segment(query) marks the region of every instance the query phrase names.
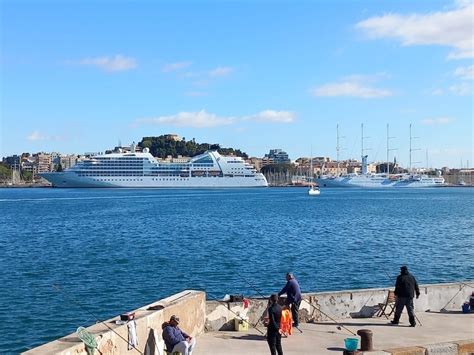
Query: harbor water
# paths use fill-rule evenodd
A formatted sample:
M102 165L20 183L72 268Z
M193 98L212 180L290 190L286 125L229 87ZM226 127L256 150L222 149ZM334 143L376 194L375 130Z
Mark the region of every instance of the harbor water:
M286 271L294 272L304 292L392 286L401 265L406 264L421 284L465 280L472 277L474 214L474 188L395 189L377 190L324 188L320 196L309 196L304 188L222 189L45 189L0 189L0 282L0 353L16 353L73 332L80 326L86 326L154 301L185 289L205 290L210 298L220 298L227 294L257 295L255 288L266 294L277 292L284 284Z

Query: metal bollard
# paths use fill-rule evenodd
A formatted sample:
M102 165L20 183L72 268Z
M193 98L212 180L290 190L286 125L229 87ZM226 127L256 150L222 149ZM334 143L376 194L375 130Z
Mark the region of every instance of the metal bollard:
M372 351L373 349L373 339L372 341L373 334L371 330L367 329L361 329L357 331L357 333L361 338L361 345L360 350L363 351Z

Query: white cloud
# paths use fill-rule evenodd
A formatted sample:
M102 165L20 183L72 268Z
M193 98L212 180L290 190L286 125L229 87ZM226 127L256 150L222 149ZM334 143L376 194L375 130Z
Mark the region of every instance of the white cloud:
M227 76L233 72L234 70L233 68L229 67L218 67L214 69L213 69L208 72L208 75L213 78L216 77L223 77Z
M463 96L473 95L472 85L466 82L461 82L463 83L453 85L449 87L449 90L456 95Z
M295 116L294 112L286 111L264 110L254 115L244 117L243 119L247 120L251 120L259 122L264 122L285 123L291 123L295 121Z
M450 47L454 49L447 57L451 59L470 58L474 57L474 53L472 41L472 36L474 29L474 22L472 18L474 10L474 2L459 1L456 8L449 11L423 14L412 14L408 15L392 14L388 14L369 18L356 24L356 28L365 31L369 38L394 38L399 40L404 46L419 45L440 45Z
M42 134L38 131L34 131L26 137L28 139L26 140L34 141L47 140L48 138L48 137Z
M423 124L428 125L446 125L451 123L455 120L449 117L439 117L437 118L432 118L424 119L420 122Z
M246 121L266 122L275 123L291 123L295 121L295 114L289 111L284 111L268 110L262 111L253 115L229 117L219 116L202 110L198 112L181 112L174 115L148 118L141 118L134 121L132 125L134 127L141 125L151 124L154 125L169 125L181 127L208 128L231 125L239 122Z
M170 63L163 66L162 69L163 72L170 72L177 71L181 69L187 68L187 67L191 66L192 62L188 61L184 61L180 62Z
M209 113L204 110L197 112L181 112L175 115L167 116L162 116L151 118L145 118L136 120L136 124L146 124L169 125L180 127L207 128L209 128L226 125L230 125L234 123L234 118L230 117L220 117L214 114Z
M133 69L137 67L137 64L135 59L131 57L127 57L120 55L116 55L112 57L105 56L101 57L87 58L81 59L78 63L83 66L87 66L96 67L102 70L109 72L114 72L125 71Z
M431 94L435 96L439 96L444 94L444 90L440 88L436 88L438 89L433 89L431 93Z
M454 75L466 80L474 80L474 65L470 65L472 66L464 67L459 67L455 70Z
M371 76L363 75L351 75L337 82L329 83L323 85L312 89L310 93L314 96L331 97L337 97L341 96L362 98L366 99L377 98L392 96L393 94L390 90L373 87L372 84L377 81L380 75Z
M63 139L63 137L59 136L49 136L44 134L37 130L35 130L26 137L27 140L32 141L57 141Z
M207 96L208 94L207 92L197 91L191 91L184 93L188 96L195 97L200 97Z

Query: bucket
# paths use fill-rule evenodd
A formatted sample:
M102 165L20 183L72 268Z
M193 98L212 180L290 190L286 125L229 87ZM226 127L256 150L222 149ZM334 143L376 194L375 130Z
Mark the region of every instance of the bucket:
M358 346L358 338L347 338L343 341L345 342L345 347L347 351L353 351L357 350Z

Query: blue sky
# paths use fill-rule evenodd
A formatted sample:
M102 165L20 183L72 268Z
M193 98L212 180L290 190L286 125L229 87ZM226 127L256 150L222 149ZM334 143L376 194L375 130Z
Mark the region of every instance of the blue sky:
M413 160L435 167L473 165L473 27L474 3L470 1L394 1L390 0L352 1L43 1L3 1L1 5L0 156L24 152L55 151L66 153L102 151L121 143L137 142L144 136L175 133L185 138L239 148L253 156L262 156L272 148L283 148L293 160L301 156L335 156L337 123L341 134L341 158L360 158L360 126L363 122L370 161L384 160L386 155L386 125L390 124L391 157L408 166L409 126L411 122L414 141Z

